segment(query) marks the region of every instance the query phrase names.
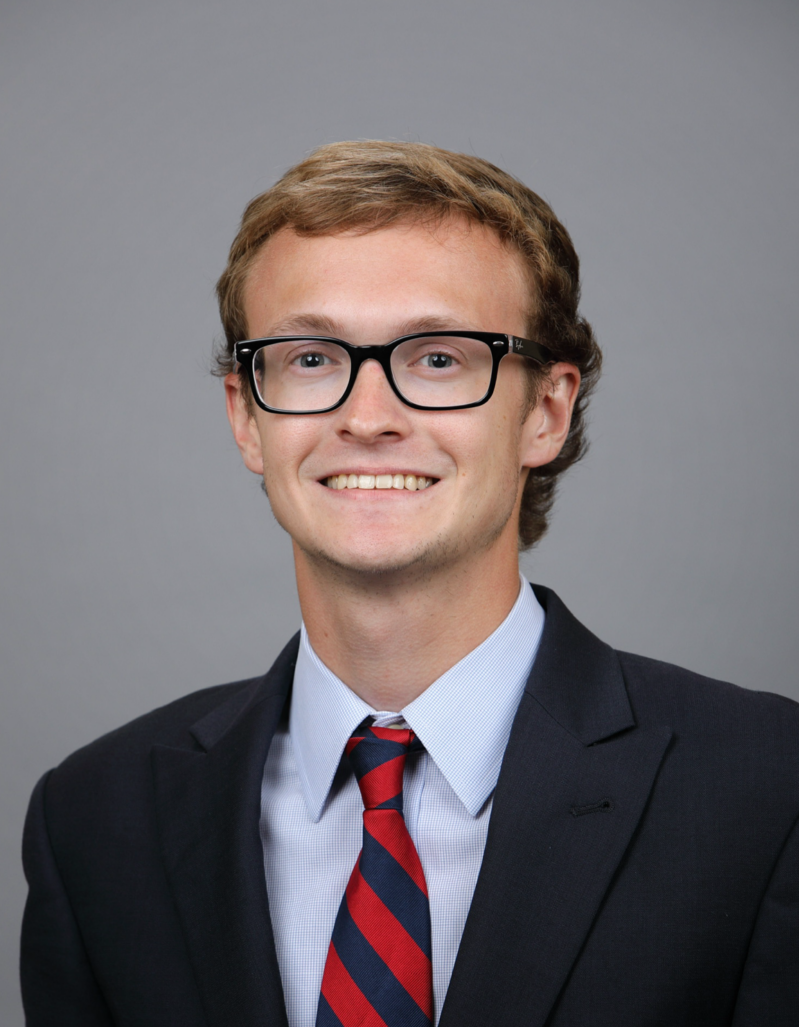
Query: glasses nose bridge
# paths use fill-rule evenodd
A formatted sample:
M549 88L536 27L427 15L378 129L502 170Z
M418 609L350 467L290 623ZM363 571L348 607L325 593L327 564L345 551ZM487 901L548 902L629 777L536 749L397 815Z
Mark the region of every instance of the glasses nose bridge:
M390 363L392 350L396 347L390 344L383 345L355 346L348 347L351 365L349 393L355 388L356 382L362 366L372 359L381 366L388 385L395 391L396 389Z
M400 412L392 405L396 402L402 409L408 405L398 391L390 364L391 354L396 346L389 344L361 346L347 345L351 363L349 386L342 402L349 412L347 416L355 416L359 423L364 416L366 423L372 423L376 419L382 422L387 416L392 425ZM359 387L358 382L362 366L371 361L379 364L383 372L383 376L371 377ZM388 414L389 409L395 410L392 414Z

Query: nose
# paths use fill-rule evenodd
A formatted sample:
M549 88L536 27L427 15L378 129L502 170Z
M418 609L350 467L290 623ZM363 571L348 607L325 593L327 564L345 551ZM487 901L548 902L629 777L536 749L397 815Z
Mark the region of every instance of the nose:
M350 395L340 409L339 433L363 442L384 441L404 437L409 431L408 409L394 393L383 369L377 361L369 359L360 366Z

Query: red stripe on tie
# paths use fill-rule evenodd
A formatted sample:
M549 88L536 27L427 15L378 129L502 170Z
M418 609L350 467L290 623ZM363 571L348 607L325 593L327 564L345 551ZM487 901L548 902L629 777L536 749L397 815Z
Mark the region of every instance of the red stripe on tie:
M358 736L356 737L351 737L347 742L345 748L347 755L349 755L355 747L358 744L363 741L363 736Z
M344 1027L387 1027L385 1022L374 1009L360 990L341 961L331 942L326 961L321 991L329 1005Z
M380 810L366 811L364 815L364 829L389 852L408 874L424 894L428 894L423 870L416 850L410 837L402 815L398 810Z
M402 790L402 775L407 754L403 753L398 756L379 765L364 775L358 782L366 809L372 809L391 799L395 798Z
M373 725L370 729L373 735L383 740L397 741L404 745L408 745L413 733L408 729L378 727Z
M432 1020L431 961L388 908L359 873L352 875L346 890L346 898L349 911L357 927L399 982L428 1018Z

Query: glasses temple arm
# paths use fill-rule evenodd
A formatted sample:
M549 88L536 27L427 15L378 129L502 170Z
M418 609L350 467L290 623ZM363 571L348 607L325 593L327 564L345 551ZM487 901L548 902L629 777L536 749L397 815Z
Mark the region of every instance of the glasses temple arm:
M509 348L509 352L530 358L541 364L545 364L554 362L556 358L552 352L546 347L532 340L527 339L512 335L507 335Z

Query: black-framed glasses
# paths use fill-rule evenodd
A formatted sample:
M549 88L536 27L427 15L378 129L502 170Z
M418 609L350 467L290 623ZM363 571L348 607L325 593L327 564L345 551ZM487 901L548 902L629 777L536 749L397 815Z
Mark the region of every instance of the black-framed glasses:
M432 331L405 335L384 345L356 346L336 338L304 335L259 338L236 343L234 351L235 359L246 370L256 403L266 411L283 414L308 414L329 412L343 404L351 392L361 365L367 360L375 360L380 364L395 394L405 405L422 410L455 410L478 406L488 401L494 392L500 359L511 353L526 357L543 366L556 358L547 348L533 341L507 334L471 331Z

